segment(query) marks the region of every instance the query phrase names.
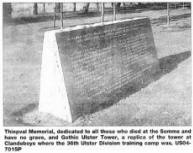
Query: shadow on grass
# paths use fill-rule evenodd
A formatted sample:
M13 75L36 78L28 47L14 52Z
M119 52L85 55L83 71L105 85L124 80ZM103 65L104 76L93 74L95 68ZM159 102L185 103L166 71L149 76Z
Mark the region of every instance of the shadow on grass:
M35 109L38 108L38 104L36 103L32 103L28 105L17 111L12 113L10 117L12 118L13 122L18 122L15 124L18 125L23 125L27 126L30 125L30 126L32 125L28 123L24 123L23 120L23 116L27 113L31 112ZM11 124L14 125L13 123Z
M37 106L38 105L33 103L31 104L30 104L24 107L20 110L16 112L15 112L11 115L16 116L22 116L24 114L34 110Z
M153 82L159 80L161 77L177 68L178 64L185 60L191 56L191 52L190 51L186 51L186 52L181 53L164 57L160 59L159 60L159 66L160 68L155 74L147 75L144 76L143 79L138 80L133 83L129 83L129 85L126 85L122 87L122 88L115 91L108 95L105 95L104 98L102 94L100 97L101 98L96 98L92 103L92 104L88 106L86 103L80 110L85 110L86 107L88 111L89 109L89 112L84 112L80 115L84 117L85 115L89 113L93 113L104 109L113 105L114 104L118 103L121 99L124 99L137 92L144 88ZM11 114L12 117L16 117L18 118L17 122L21 125L21 124L26 125L30 125L23 122L23 119L22 119L25 114L30 112L38 108L38 104L33 104L30 104L25 107L24 107L18 111Z
M190 51L186 51L186 52L181 53L164 57L160 59L159 60L159 70L155 73L154 74L150 74L146 73L143 77L138 80L135 80L134 82L124 86L122 88L115 91L111 93L108 97L104 97L100 98L100 104L97 103L98 100L92 104L91 112L89 113L93 113L111 106L114 104L118 103L119 101L128 97L146 87L153 82L158 80L168 73L169 73L175 69L177 68L178 64L185 60L191 56L191 52Z
M177 69L178 64L185 60L186 59L191 56L191 52L189 51L185 51L187 52L184 52L177 54L164 57L160 59L159 58L160 68L160 72L159 72L155 74L156 76L155 78L157 79L157 77L159 78L175 69L176 67Z
M153 24L160 25L164 23L167 23L167 16L161 16L161 17L154 19L151 20L152 25ZM187 14L183 14L172 16L170 17L170 21L176 21L180 19L187 18L191 17L191 14L189 13L185 13Z

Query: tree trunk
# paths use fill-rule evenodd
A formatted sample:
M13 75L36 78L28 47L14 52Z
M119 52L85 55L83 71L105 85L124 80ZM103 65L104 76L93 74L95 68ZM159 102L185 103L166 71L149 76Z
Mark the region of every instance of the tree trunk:
M87 3L85 7L83 8L84 12L84 13L88 13L90 3Z
M76 12L76 3L73 3L74 8L73 11Z
M3 3L3 21L6 21L2 23L5 23L12 21L11 20L12 8L11 3Z
M121 3L117 3L116 6L117 11L121 10L120 9Z
M55 13L60 13L60 9L61 9L60 3L55 3L55 8L54 9Z
M37 3L34 3L33 8L33 14L36 15L38 14L38 7Z
M3 16L6 17L11 17L12 9L11 3L3 3Z
M100 11L100 7L98 2L96 3L97 9L98 13Z

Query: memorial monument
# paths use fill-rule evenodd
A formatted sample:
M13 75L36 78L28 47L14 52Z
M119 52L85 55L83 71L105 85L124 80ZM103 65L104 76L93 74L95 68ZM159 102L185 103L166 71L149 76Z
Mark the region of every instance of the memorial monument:
M145 78L151 77L159 68L159 64L155 47L150 21L147 17L143 17L131 19L84 25L45 32L44 39L42 58L40 89L39 111L49 113L55 116L63 119L69 122L73 121L81 115L94 112L98 106L111 101L115 95L125 89L138 84Z

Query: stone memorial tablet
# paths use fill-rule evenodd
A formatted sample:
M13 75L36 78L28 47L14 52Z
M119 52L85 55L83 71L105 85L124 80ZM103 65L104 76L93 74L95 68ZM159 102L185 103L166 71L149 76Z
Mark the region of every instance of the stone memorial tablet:
M145 17L143 18L138 18L87 25L78 26L59 30L50 31L45 33L42 59L41 78L40 95L39 110L42 112L46 112L52 114L65 120L71 122L81 115L94 112L99 107L105 106L108 103L113 102L116 97L117 93L120 93L131 86L135 86L144 78L151 77L159 68L150 21Z

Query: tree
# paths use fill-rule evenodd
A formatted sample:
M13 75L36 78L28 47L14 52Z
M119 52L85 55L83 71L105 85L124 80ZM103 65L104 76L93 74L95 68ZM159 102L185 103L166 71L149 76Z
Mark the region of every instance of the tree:
M83 11L84 13L88 13L90 3L86 3L86 6L83 7Z
M45 13L46 12L45 7L45 3L43 3L43 13Z
M61 5L60 3L55 3L55 5L54 9L55 13L60 13Z
M98 1L96 4L98 12L100 11L100 7Z
M73 11L76 12L76 3L73 3L74 8Z
M33 14L36 15L38 14L38 4L36 3L34 3L33 8Z
M118 11L119 11L121 6L121 3L119 2L117 3L111 3L112 9L114 4L116 9Z
M117 3L116 5L116 9L119 10L120 10L121 4L122 3Z
M3 3L3 20L6 21L2 23L5 23L11 21L12 7L11 3Z
M3 3L3 13L4 17L11 17L12 10L12 6L11 3Z

